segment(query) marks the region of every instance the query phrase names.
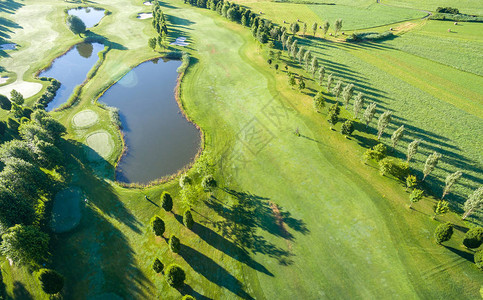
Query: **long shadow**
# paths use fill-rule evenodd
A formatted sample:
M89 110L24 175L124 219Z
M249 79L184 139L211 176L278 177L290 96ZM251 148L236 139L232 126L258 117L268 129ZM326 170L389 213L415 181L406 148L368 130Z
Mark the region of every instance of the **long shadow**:
M185 284L180 290L180 291L183 296L186 295L190 295L194 297L195 299L200 300L213 300L213 299L200 294L201 293L196 292L191 286L185 283Z
M456 254L472 263L474 262L474 255L471 253L454 248L449 246L443 245L445 248Z
M225 269L213 260L205 255L190 247L183 244L181 244L179 253L192 268L197 272L213 283L228 290L239 297L245 299L254 299L245 291L241 282Z
M15 281L13 284L13 299L26 300L33 300L34 298L26 288L23 283L19 282L20 281Z
M106 166L111 169L110 165L100 157L95 155L89 147L69 139L62 147L63 152L72 154L67 160L68 168L74 174L71 184L78 186L82 189L88 201L83 204L81 223L69 233L55 234L51 238L52 248L53 267L66 277L65 298L87 298L104 293L113 292L124 298L132 297L139 299L149 298L147 291L152 287L152 283L142 272L137 264L134 251L122 231L112 224L111 218L124 224L137 234L142 234L142 225L121 202L111 185L104 180L104 176L95 176L96 171L93 167ZM71 263L66 263L67 257ZM76 268L72 268L72 264L76 265ZM89 289L82 288L89 285Z
M24 4L16 1L9 0L5 0L5 1L0 2L0 12L6 12L4 13L14 14L16 10L17 10L23 6L24 6Z
M248 252L222 236L217 233L211 229L199 223L194 223L193 231L201 238L210 245L215 248L229 256L237 260L258 271L270 276L275 276L262 265L249 256Z
M103 36L98 34L91 31L87 31L84 40L87 42L95 42L103 44L108 46L112 49L119 50L128 50L128 48L123 45L116 42L114 42Z

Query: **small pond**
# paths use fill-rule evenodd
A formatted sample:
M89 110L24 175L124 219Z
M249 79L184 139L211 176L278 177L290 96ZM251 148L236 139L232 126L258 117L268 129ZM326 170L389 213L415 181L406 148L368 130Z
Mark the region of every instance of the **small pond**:
M89 28L93 27L100 22L100 20L104 17L105 13L105 10L103 9L91 7L79 7L77 8L69 9L67 13L70 15L73 15L78 17L83 21L87 28Z
M6 43L8 44L4 44L0 45L0 50L15 50L17 46L16 44L12 43Z
M200 146L200 134L193 124L189 123L181 113L175 98L175 88L178 74L176 69L181 65L181 61L170 61L156 60L143 63L129 72L118 82L105 92L99 101L119 109L127 149L127 153L122 157L117 170L117 180L129 183L133 182L144 183L175 173L192 161Z
M104 45L97 43L80 43L75 46L64 55L54 60L50 68L40 73L38 77L51 77L61 81L61 86L53 100L48 105L46 109L49 111L58 107L67 101L76 86L82 83L86 78L87 74L97 61L98 59L98 52L104 49Z

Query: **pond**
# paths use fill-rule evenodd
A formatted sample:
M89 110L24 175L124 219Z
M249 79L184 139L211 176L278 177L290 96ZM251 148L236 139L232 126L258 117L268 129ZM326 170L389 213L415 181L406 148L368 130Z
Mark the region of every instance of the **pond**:
M191 162L195 156L200 146L200 134L194 125L187 121L181 112L175 99L175 88L178 74L176 69L181 65L181 61L167 60L169 61L156 60L143 63L129 72L118 82L105 92L99 101L119 109L127 151L118 164L116 175L118 181L130 183L147 183L151 181L176 172Z
M16 44L12 43L6 43L8 44L4 44L0 45L0 50L15 50L17 46Z
M80 43L75 46L64 55L54 60L50 68L40 73L38 77L51 77L56 79L61 82L61 86L53 100L47 106L46 110L50 111L58 107L67 101L76 86L82 83L86 78L87 74L97 61L99 52L104 49L104 45L97 43Z
M73 15L78 17L83 21L86 26L86 28L90 28L93 27L100 22L100 21L105 15L105 10L103 9L91 7L80 7L76 8L70 9L67 11L68 15Z

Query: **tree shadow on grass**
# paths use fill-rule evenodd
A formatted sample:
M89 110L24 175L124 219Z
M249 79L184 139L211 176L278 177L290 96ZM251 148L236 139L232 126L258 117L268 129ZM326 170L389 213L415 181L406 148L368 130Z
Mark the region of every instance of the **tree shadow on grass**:
M471 253L458 249L454 248L449 246L443 245L445 248L456 254L462 258L463 258L472 263L474 263L474 255Z
M186 295L190 295L194 297L195 299L200 300L213 300L213 299L200 294L201 293L196 292L191 286L185 283L185 285L179 290L183 296Z
M220 265L207 256L188 246L181 243L179 253L185 260L195 271L203 276L210 281L219 286L227 289L239 297L245 299L254 299L245 291L241 282Z
M305 224L302 220L293 218L289 212L285 212L279 207L268 201L270 199L245 192L239 192L232 189L224 188L223 190L237 200L235 204L230 207L218 201L211 199L205 201L205 205L214 211L223 218L223 220L210 222L211 226L220 232L222 236L227 237L239 248L251 252L255 254L259 253L277 259L280 265L289 265L293 263L290 257L294 255L288 250L283 249L268 241L262 236L256 233L259 228L275 236L280 237L288 241L293 241L294 237L285 227L285 225L294 230L303 234L310 233Z
M30 293L26 288L23 283L19 282L20 281L15 281L13 284L13 299L24 300L29 300L34 299Z

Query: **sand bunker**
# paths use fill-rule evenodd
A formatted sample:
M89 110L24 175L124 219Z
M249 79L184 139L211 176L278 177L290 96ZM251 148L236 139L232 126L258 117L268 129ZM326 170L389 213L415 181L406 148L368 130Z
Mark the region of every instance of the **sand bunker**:
M153 5L152 2L148 1L142 3L147 6L152 6Z
M7 82L8 78L9 77L0 77L0 84L3 84Z
M71 187L61 191L55 196L51 217L51 226L53 231L57 233L61 233L69 231L76 227L80 222L82 214L82 201L84 201L83 193L80 188L75 187Z
M139 13L137 17L139 19L148 19L153 17L152 13Z
M87 128L92 126L98 122L98 115L97 113L93 111L88 109L89 110L84 110L78 113L73 117L72 122L76 128Z
M28 98L35 95L36 94L42 89L42 84L38 83L30 82L26 82L22 80L17 80L16 82L0 87L0 94L4 95L8 97L9 97L12 90L14 89L21 93L24 97L24 98Z
M102 131L97 131L89 135L86 140L87 145L91 148L87 154L89 160L93 161L97 161L102 159L107 159L113 151L114 144L110 134L104 130L100 130Z
M182 47L189 45L189 43L188 42L184 42L186 41L186 37L178 37L175 41L175 42L169 44L171 45L184 46Z
M15 50L17 46L16 44L12 43L7 43L9 44L4 44L0 45L0 50Z

